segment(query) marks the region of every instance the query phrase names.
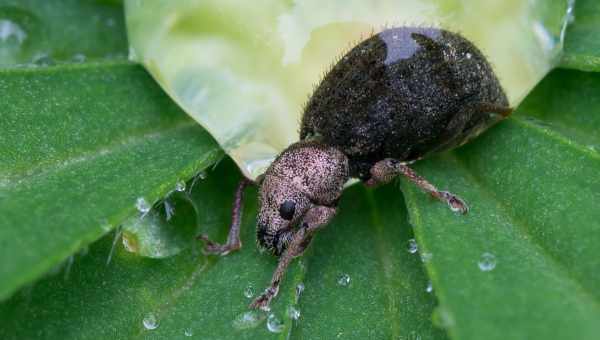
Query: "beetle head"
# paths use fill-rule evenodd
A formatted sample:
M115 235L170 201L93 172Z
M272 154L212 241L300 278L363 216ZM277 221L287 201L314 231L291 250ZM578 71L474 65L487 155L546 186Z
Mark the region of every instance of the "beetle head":
M302 141L294 144L280 154L267 170L260 187L260 209L257 222L257 240L259 245L276 255L280 255L285 249L297 227L302 225L305 214L312 208L319 205L332 206L336 204L344 185L348 178L348 159L343 153L332 147L327 147L316 142Z

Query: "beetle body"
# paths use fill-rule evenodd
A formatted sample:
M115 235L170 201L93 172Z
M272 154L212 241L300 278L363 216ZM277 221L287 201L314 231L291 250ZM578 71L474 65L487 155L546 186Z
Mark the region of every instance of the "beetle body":
M304 109L300 133L300 142L293 144L280 155L266 172L260 192L261 209L258 218L257 235L258 243L278 256L282 253L305 212L313 205L330 205L340 196L343 184L350 176L368 180L376 163L388 158L403 162L417 160L433 152L445 150L460 145L503 118L508 102L497 78L482 53L469 41L457 34L433 28L398 27L386 30L372 36L351 49L325 76L316 89ZM296 204L293 220L284 220L279 211L285 201L287 205Z
M359 178L368 186L382 184L402 175L435 198L446 203L453 211L465 213L469 210L464 201L452 193L440 190L412 170L407 164L433 153L461 145L510 113L507 99L490 65L476 47L458 34L435 28L400 27L384 30L360 43L339 60L321 81L304 109L300 133L300 141L291 145L278 156L262 176L259 193L260 210L257 221L257 244L280 258L269 287L249 307L268 310L271 299L276 295L286 269L292 259L302 254L316 231L325 226L335 216L337 203L347 180L352 177ZM223 255L242 246L239 238L242 192L249 180L243 179L238 187L227 244L221 245L210 241L206 235L200 237L209 243L205 249L210 253Z

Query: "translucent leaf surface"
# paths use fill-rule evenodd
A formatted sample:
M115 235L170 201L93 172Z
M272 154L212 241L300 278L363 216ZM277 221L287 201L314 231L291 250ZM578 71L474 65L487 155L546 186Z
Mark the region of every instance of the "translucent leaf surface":
M136 200L143 199L151 203L173 188L179 179L188 178L197 170L211 164L223 154L211 137L173 103L158 87L140 66L126 64L90 64L29 69L8 70L0 72L0 90L9 100L0 101L0 132L0 234L0 298L5 298L21 285L36 278L82 247L98 238L136 211Z
M441 304L436 317L455 339L595 339L600 334L599 279L597 251L600 247L600 157L597 149L582 143L597 143L600 108L597 95L600 91L600 75L576 72L559 71L554 73L537 88L513 117L459 150L418 164L416 168L431 181L460 195L469 203L471 210L467 216L456 216L444 206L431 200L408 183L403 183L411 219L420 246L432 254L432 260L425 265ZM587 90L595 95L586 96Z
M168 259L156 260L141 257L126 251L117 241L110 266L105 264L113 242L111 235L94 244L86 254L76 255L70 267L23 290L0 306L0 316L3 320L0 332L1 339L80 339L84 338L147 339L176 339L189 337L203 339L366 339L445 339L444 333L432 326L430 317L434 302L433 294L426 292L427 283L418 255L409 253L406 248L411 231L406 222L402 196L391 186L370 192L358 186L348 190L341 203L341 213L315 241L308 254L293 264L271 311L282 321L281 325L272 322L270 332L266 315L258 314L257 322L241 322L251 297L261 292L276 264L276 258L258 252L254 244L255 237L256 189L248 189L249 199L242 226L244 246L241 251L226 257L202 257L194 247ZM213 237L221 239L226 235L233 190L239 174L232 162L220 166L204 181L198 181L191 194L199 209L199 214L211 216L208 220L220 221L222 225L206 224L200 226ZM291 306L300 314L297 320L291 320L289 312ZM305 286L297 296L298 284ZM349 280L339 282L345 274Z
M524 0L470 1L439 0L366 2L362 1L263 1L259 3L239 1L164 1L148 2L131 0L125 2L128 29L131 46L131 58L144 64L165 90L195 119L205 127L248 176L254 177L261 173L275 155L297 139L298 124L304 102L322 75L349 47L370 34L381 30L383 25L434 25L460 32L475 43L487 55L497 72L512 104L516 105L555 63L561 52L563 34L571 11L572 1L528 1Z

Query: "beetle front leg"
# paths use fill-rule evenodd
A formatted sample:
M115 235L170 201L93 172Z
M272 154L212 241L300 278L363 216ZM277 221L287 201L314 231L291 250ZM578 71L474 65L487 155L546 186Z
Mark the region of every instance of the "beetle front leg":
M308 246L315 232L326 225L334 216L336 212L336 207L317 206L310 209L306 214L299 229L295 233L292 239L283 253L280 258L276 269L274 273L269 287L258 297L250 304L250 308L268 311L271 300L278 294L280 284L291 261L296 257L300 256Z
M232 212L232 218L227 240L226 244L221 244L211 241L207 235L203 234L197 237L197 239L201 239L206 243L203 251L205 254L218 255L224 256L231 252L241 248L240 234L241 220L243 209L244 190L248 185L256 183L245 177L243 177L238 184L235 194Z
M439 190L424 178L420 176L412 169L408 166L394 159L389 158L378 162L370 169L371 178L364 183L368 186L374 186L381 183L387 183L399 175L403 175L412 182L435 198L443 202L447 203L451 210L465 214L468 212L468 206L461 198L449 192Z

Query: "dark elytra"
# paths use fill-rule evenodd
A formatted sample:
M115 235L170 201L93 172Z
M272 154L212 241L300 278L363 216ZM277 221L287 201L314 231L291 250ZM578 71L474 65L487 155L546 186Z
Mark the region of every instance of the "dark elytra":
M419 159L431 152L445 150L465 142L499 119L495 116L484 110L489 106L508 107L508 101L491 67L482 54L473 44L459 35L445 30L433 28L398 27L386 30L374 35L353 48L327 73L306 105L301 125L300 140L316 139L325 144L336 147L350 158L351 177L369 178L369 170L374 163L385 158L394 158L401 161L407 161Z

